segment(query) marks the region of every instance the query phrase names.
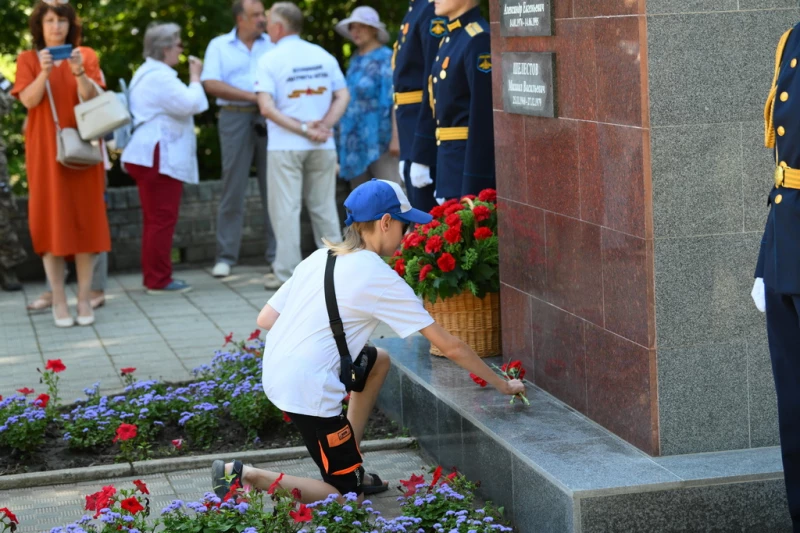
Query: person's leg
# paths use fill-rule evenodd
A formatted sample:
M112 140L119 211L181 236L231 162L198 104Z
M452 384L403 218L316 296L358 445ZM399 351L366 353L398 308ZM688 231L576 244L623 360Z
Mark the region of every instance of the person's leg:
M281 487L290 491L296 488L301 491L301 503L310 503L322 500L332 494L340 493L336 488L323 481L310 478L303 478L285 474L280 483ZM244 486L266 491L282 473L244 465L243 470L242 481ZM226 475L231 475L233 463L226 463L225 468Z
M91 291L95 254L83 253L75 254L75 262L78 285L78 298L77 309L79 317L89 317L93 316L91 301Z
M152 217L151 246L149 270L149 279L145 284L150 289L162 289L172 282L172 262L171 257L174 233L178 219L183 186L182 182L165 175L159 174L153 181L152 199L153 205Z
M269 151L268 156L267 174L268 206L269 216L273 227L280 230L275 234L276 252L273 268L274 276L281 282L287 281L291 276L295 268L301 261L300 215L303 190L303 160L306 153L295 151Z
M105 291L107 286L108 270L108 252L103 252L95 255L93 269L91 292L90 296L92 308L97 308L105 304Z
M386 152L376 161L369 165L369 173L377 179L389 181L399 184L405 190L405 183L398 170L399 168L399 161L397 157L392 155L388 152Z
M65 270L66 266L64 258L55 256L47 252L43 257L43 262L47 278L51 288L52 296L53 313L56 319L64 319L70 317L65 290Z
M217 215L217 240L216 261L232 265L237 262L240 249L244 216L244 205L251 165L256 144L253 131L251 114L221 110L218 123L222 160L222 176L223 188Z
M267 145L266 126L263 122L263 118L259 117L255 120L264 127L263 136L259 136L258 132L256 132L255 143L255 157L257 174L256 174L262 203L266 243L265 256L266 263L270 266L275 259L276 251L276 245L275 236L269 214L268 203L267 170Z
M303 173L303 196L311 220L317 248L323 246L321 241L323 237L333 242L340 242L342 238L341 229L336 202L336 152L332 150L314 150L308 152Z
M357 443L362 441L368 419L373 410L381 388L389 371L391 365L391 361L388 354L385 350L378 348L376 361L368 375L363 392L352 392L350 398L347 411L347 417L352 427Z
M156 168L127 164L126 169L137 185L142 213L142 228L141 251L140 255L143 280L143 285L148 288L149 275L151 262L154 220L153 214L154 208L154 203L152 181L157 173Z
M350 180L348 183L351 191L359 186L364 183L371 180L374 176L372 174L369 169L367 171L360 175Z

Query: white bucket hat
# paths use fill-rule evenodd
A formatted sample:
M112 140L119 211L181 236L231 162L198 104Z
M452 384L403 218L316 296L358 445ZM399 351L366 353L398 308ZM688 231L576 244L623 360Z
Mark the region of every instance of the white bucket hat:
M377 11L371 7L365 6L361 6L354 9L349 17L339 22L335 27L336 32L348 39L353 40L349 31L349 25L352 23L358 23L373 27L378 29L378 39L381 43L386 44L390 40L390 36L385 27L385 24L380 21Z

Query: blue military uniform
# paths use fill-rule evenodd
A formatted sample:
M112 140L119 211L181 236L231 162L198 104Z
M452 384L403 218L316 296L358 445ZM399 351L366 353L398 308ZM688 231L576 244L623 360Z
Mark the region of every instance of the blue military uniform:
M436 205L433 193L435 189L437 148L435 138L435 122L429 111L423 110L422 105L425 86L430 73L430 69L441 41L447 32L447 18L435 16L433 1L425 0L410 0L409 10L403 20L397 41L394 46L394 53L392 62L395 105L395 112L400 144L400 160L406 162L404 177L409 199L413 207L427 212ZM409 179L410 162L418 163L429 167L435 184L422 188L413 187ZM418 150L414 154L415 135L419 135Z
M448 34L438 51L432 70L423 104L436 120L436 136L438 146L436 196L440 198L456 198L468 194L477 195L481 190L495 187L494 149L491 70L492 66L489 25L482 17L479 8L475 7L448 24ZM415 154L423 140L419 131L415 141Z
M755 276L764 280L767 330L778 404L780 439L789 508L795 533L800 532L800 96L800 76L798 65L800 58L800 31L797 25L781 37L776 54L774 81L765 109L766 146L774 149L776 158L775 186L769 194L768 203L771 207L761 245Z

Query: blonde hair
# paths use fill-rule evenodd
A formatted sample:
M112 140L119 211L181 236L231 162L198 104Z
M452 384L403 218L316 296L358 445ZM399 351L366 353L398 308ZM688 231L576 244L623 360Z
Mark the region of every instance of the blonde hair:
M323 243L328 249L333 251L334 255L339 256L355 252L365 248L365 245L362 234L373 232L377 221L371 221L369 222L354 222L345 229L343 241L339 243L333 243L324 238L322 239Z

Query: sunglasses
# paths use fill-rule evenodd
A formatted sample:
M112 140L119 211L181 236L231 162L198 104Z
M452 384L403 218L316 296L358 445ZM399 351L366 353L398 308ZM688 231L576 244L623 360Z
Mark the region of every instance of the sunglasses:
M41 0L45 3L49 5L61 5L68 4L70 0Z

